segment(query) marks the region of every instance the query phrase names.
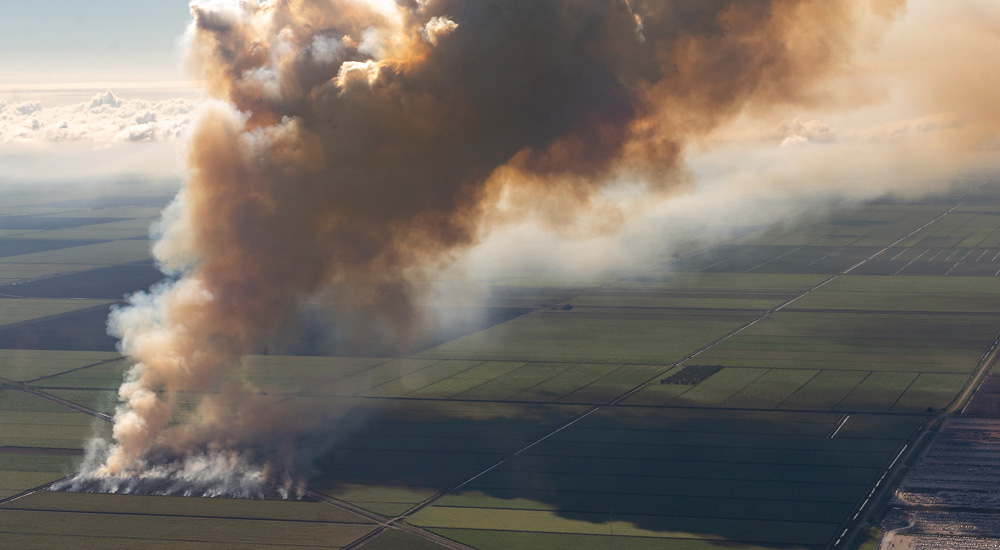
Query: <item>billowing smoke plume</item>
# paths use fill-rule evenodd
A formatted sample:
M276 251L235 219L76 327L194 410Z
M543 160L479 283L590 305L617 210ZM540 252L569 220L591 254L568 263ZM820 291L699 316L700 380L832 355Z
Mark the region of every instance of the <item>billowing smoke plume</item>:
M248 463L273 480L289 474L297 462L285 455L303 426L274 426L249 388L224 387L225 374L242 356L286 339L304 302L331 304L338 339L357 347L404 348L423 328L421 283L500 222L528 214L572 234L614 229L633 205L620 206L619 197L663 196L686 182L680 160L686 144L739 115L745 109L824 101L821 79L840 69L868 28L894 15L902 1L868 0L367 0L195 0L187 46L214 100L202 112L190 136L187 185L164 215L162 236L153 250L162 267L176 277L150 294L139 294L110 321L125 353L137 362L121 389L112 445L88 476L105 489L134 486L144 476L170 480ZM181 417L178 396L187 392L210 392Z

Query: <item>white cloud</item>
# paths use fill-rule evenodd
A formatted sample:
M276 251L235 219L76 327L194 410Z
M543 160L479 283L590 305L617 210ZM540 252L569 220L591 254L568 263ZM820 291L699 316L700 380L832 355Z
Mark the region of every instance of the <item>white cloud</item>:
M121 99L114 95L111 90L108 90L104 93L95 95L90 104L90 110L100 109L103 106L108 106L114 108L121 107L123 103Z
M191 119L200 102L194 99L180 98L153 100L119 97L109 90L94 96L90 101L69 105L46 107L39 101L29 101L12 104L0 100L0 145L14 143L45 143L74 141L101 144L130 141L170 141L178 139Z
M41 103L36 101L37 102L24 102L13 105L13 110L17 113L25 116L30 115L42 109Z

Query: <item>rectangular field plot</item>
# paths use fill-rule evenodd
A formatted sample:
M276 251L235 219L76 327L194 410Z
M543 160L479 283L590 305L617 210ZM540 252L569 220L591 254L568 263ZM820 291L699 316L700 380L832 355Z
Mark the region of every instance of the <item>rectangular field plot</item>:
M386 529L371 540L364 544L365 550L445 550L446 547L436 543L402 531L394 529Z
M58 389L42 389L45 393L81 406L93 411L102 413L110 417L114 415L119 402L117 390L70 389L72 390Z
M102 220L106 223L91 224L81 227L57 229L36 232L24 237L35 239L69 239L103 241L138 238L143 239L148 237L150 233L150 227L153 222L151 218L142 218L138 219Z
M567 422L584 411L585 407L540 405L429 401L352 400L353 407L343 424L359 428L338 430L336 444L313 462L320 476L310 484L314 489L382 514L398 515L442 490L474 475L525 444ZM316 400L318 408L329 401Z
M341 548L374 529L374 524L360 520L355 523L255 520L186 516L177 514L149 515L138 513L101 513L0 509L0 530L6 543L12 547L55 548L100 548L123 549L135 548L138 541L144 546L165 548L243 550L272 549L287 550L312 546L321 540L324 547Z
M994 338L999 324L994 316L980 315L848 313L815 313L782 311L756 324L698 356L696 360L702 363L745 367L912 372L969 373L980 355Z
M753 318L745 312L698 312L642 314L634 311L575 308L570 311L539 311L472 335L466 336L420 353L415 357L445 359L599 363L668 364L737 328Z
M920 413L945 408L957 395L969 380L966 375L923 373L918 376L893 406L890 412L897 412Z
M120 300L127 294L140 290L146 290L152 285L164 279L164 275L152 265L148 263L119 265L106 268L94 269L17 284L0 286L0 294L12 296L47 298L83 298ZM7 266L0 266L1 272Z
M52 453L51 450L26 448L6 447L0 447L0 501L65 477L81 459L83 453L66 452Z
M0 389L0 447L50 448L57 449L81 449L89 439L95 436L107 437L110 433L110 426L105 422L34 395L8 389Z
M720 545L719 541L685 538L645 537L630 536L626 540L620 536L613 523L609 522L603 534L597 535L590 535L555 533L460 529L431 529L436 533L454 540L460 541L481 550L500 550L536 548L550 550L604 550L616 548L626 548L633 550L719 550ZM768 545L764 546L744 544L729 547L741 550L774 550L774 546Z
M2 238L0 241L0 258L26 255L34 253L39 253L43 254L47 251L51 251L84 245L97 243L101 240L77 240L61 238L38 238L34 239L26 238Z
M107 323L110 307L101 307L97 306L50 316L27 322L0 327L0 348L48 350L76 350L102 352L115 352L117 340L107 334ZM51 300L39 299L36 301L50 301L57 307L59 302L63 302L68 306L75 303L79 306L102 302L90 300ZM24 299L25 302L33 302L37 299Z
M0 259L0 264L12 263L53 264L69 264L110 265L142 261L150 259L150 243L146 240L119 240L81 246L74 246L46 252L40 252L11 256ZM82 241L72 241L79 245Z
M607 307L630 307L646 309L663 308L742 310L765 310L773 308L796 296L805 290L823 281L826 277L813 275L778 275L707 273L675 273L659 270L578 296L572 300L572 306Z
M111 303L107 300L42 299L16 299L9 298L0 300L0 325L8 325L91 308Z
M854 388L834 409L846 411L865 412L887 412L918 377L916 373L890 372L873 372Z
M167 516L174 515L242 519L281 520L340 523L367 523L367 519L324 502L201 498L168 497L110 494L74 493L55 491L41 491L7 504L1 508L8 510L22 510L72 512L86 512L114 514L161 515Z
M389 359L374 358L310 357L266 355L243 357L235 376L252 384L262 390L272 393L288 393L306 391L317 391L340 380L389 362Z
M27 381L50 376L117 358L119 354L112 352L59 351L24 350L13 349L0 349L0 377L16 381Z
M912 277L902 277L842 276L790 305L789 310L852 310L877 312L882 311L907 311L993 313L1000 312L1000 278ZM1000 329L1000 318L993 323Z
M110 220L98 216L88 217L78 217L75 212L67 215L56 216L24 214L20 215L0 215L0 229L7 230L27 230L42 231L81 227L94 224L99 224Z
M102 362L96 362L91 366L76 370L71 370L58 375L31 382L33 388L45 391L52 389L107 390L116 390L122 383L124 374L131 364L128 360L121 358L118 353L102 352L69 352L35 351L30 353L84 353L105 356L106 360Z
M481 548L500 548L503 541L565 535L585 548L609 542L612 533L621 547L654 548L653 538L664 548L708 548L728 541L741 550L784 544L798 548L821 548L827 544L902 444L921 423L909 417L875 417L886 426L863 437L845 428L834 438L828 437L843 417L838 414L751 412L735 417L727 411L666 410L635 407L604 409L556 434L414 515L411 522ZM493 544L480 530L501 533ZM859 418L858 426L874 427L872 418Z
M5 285L11 282L50 276L50 275L63 274L84 271L97 268L102 266L95 264L51 264L29 263L18 263L14 262L6 263L0 262L0 275L4 280ZM13 295L17 295L12 293L0 292L0 294Z
M822 371L779 404L776 408L781 409L820 410L831 410L853 391L855 387L869 376L871 372L863 371Z
M678 262L674 268L678 271L718 273L807 274L836 274L848 269L878 252L881 248L842 245L824 246L787 246L749 245L730 245L719 248L698 258Z
M680 407L711 407L741 409L766 409L812 411L879 412L922 413L929 407L939 409L951 401L969 378L963 374L916 373L910 372L829 371L727 367L696 385L664 384L652 382L626 400L626 404Z
M87 211L93 218L102 220L98 223L115 221L117 219L127 219L142 218L155 219L159 217L162 212L163 208L159 206L99 206L92 208L88 208ZM52 218L73 217L79 215L79 211L75 210L67 213L55 214L51 214L44 216L47 218Z

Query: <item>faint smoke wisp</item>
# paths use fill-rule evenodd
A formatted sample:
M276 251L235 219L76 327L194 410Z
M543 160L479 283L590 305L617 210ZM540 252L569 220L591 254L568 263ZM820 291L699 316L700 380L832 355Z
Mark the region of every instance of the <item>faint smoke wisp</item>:
M276 482L291 493L302 488L301 436L322 422L314 411L284 411L229 375L243 356L288 337L302 303L330 303L337 339L354 350L401 350L424 330L422 282L486 235L492 226L530 216L569 234L592 234L619 228L629 211L686 185L680 161L686 144L738 116L744 109L823 101L822 81L854 54L864 21L890 18L900 2L861 0L398 0L324 0L244 1L194 0L186 47L212 98L192 122L186 186L165 213L154 256L172 279L150 293L137 294L110 318L110 329L135 364L121 388L112 441L69 487L83 490L259 495L258 481ZM625 186L635 198L624 205L613 196ZM105 98L94 98L98 108L114 108Z

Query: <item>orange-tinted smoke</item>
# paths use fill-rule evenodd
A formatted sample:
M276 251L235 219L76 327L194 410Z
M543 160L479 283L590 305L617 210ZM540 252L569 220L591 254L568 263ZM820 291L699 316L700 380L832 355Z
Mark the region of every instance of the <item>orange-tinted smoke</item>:
M738 115L744 108L823 100L822 78L838 70L852 55L862 20L894 14L893 3L853 0L401 0L396 2L352 0L194 1L190 43L193 61L216 100L198 120L189 144L189 180L167 218L156 252L161 264L180 273L180 280L118 315L113 325L137 365L121 392L125 402L114 427L117 447L106 465L113 474L136 468L156 445L181 445L183 429L169 428L177 392L216 388L227 367L281 335L305 300L321 295L334 307L340 335L358 345L406 343L421 329L419 282L477 241L496 219L498 203L559 225L588 213L615 218L604 199L604 191L627 183L653 195L670 191L686 143Z

